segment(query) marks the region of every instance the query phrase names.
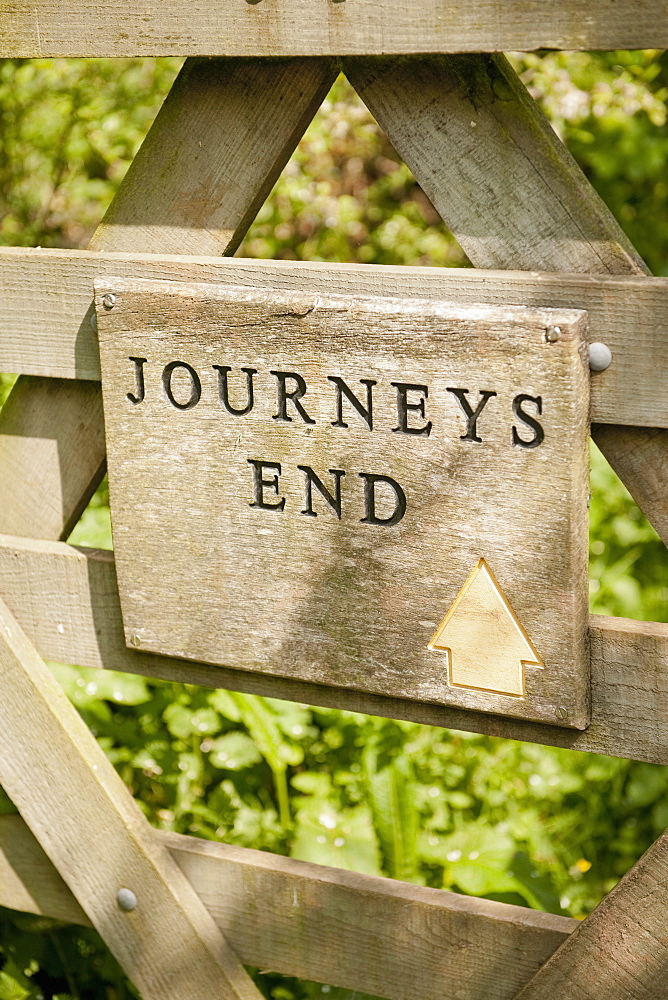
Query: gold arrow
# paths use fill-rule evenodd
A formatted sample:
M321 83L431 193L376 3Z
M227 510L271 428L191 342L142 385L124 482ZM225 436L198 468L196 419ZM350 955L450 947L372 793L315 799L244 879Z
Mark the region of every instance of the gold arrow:
M524 668L526 664L544 669L544 663L516 616L509 602L485 560L481 557L462 587L444 619L428 644L428 649L446 653L448 657L448 682L450 686L475 689L518 697L524 697L525 685Z

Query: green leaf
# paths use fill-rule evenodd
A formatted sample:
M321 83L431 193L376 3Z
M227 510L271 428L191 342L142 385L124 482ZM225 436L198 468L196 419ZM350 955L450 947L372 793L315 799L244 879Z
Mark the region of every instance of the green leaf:
M668 790L668 774L665 768L656 765L642 764L637 764L634 772L626 787L626 801L635 808L643 808L653 803L664 799Z
M347 810L336 810L332 804L311 798L299 808L295 825L295 833L291 852L291 856L298 859L370 874L381 874L378 844L373 825L370 809L364 805Z
M415 795L410 764L406 756L392 758L390 762L376 770L378 755L372 751L367 756L369 795L375 829L379 839L387 871L392 878L421 883L417 853L417 844L419 817L415 802Z
M291 782L292 786L298 791L306 795L316 796L322 799L325 799L332 794L332 776L326 772L316 771L302 771L292 777Z
M175 736L181 739L187 739L192 735L203 736L211 735L220 731L222 725L220 717L212 708L202 708L194 710L189 706L173 703L165 709L163 716L170 732Z
M251 738L243 732L233 731L218 738L212 742L208 756L209 761L217 768L229 770L240 770L258 763L262 760L262 756Z
M209 704L224 717L233 722L239 722L241 718L241 712L231 693L223 690L217 690L208 694Z
M303 759L303 752L284 738L275 716L263 697L233 693L232 697L239 709L242 720L247 727L258 749L269 765L273 774L280 820L286 830L291 826L291 816L286 771L286 764L299 764Z
M444 888L456 887L467 895L486 896L498 894L517 893L534 909L541 909L540 902L535 892L518 877L511 865L515 852L515 843L508 833L479 821L466 824L451 835L441 839L438 845L438 853L444 866Z
M265 699L258 696L233 693L232 697L239 709L241 718L248 729L260 752L274 772L284 771L287 764L299 764L303 758L303 753L289 741L285 739L275 714L268 706Z
M57 663L50 663L51 669L68 696L76 706L81 708L88 707L100 700L106 700L122 705L134 706L142 704L150 700L151 692L146 680L140 676L119 672L76 667Z
M0 1000L33 1000L35 993L32 984L16 965L10 960L5 965L3 969L0 973Z

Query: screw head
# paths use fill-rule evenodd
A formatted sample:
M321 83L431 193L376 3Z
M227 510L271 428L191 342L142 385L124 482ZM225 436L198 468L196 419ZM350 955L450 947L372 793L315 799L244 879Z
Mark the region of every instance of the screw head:
M545 335L545 339L547 343L554 343L558 341L561 334L561 330L559 326L549 326L546 330Z
M568 717L568 713L567 709L561 706L556 709L555 714L558 719L564 720Z
M597 372L604 371L610 366L612 359L612 352L608 346L599 342L595 342L589 345L589 366L592 371Z
M106 293L102 298L102 303L105 309L110 310L113 308L116 301L116 296L112 293Z
M141 644L141 639L139 635L135 634L133 634L130 639L132 645L138 648Z
M117 893L116 899L119 907L125 912L129 912L135 909L137 905L137 898L133 891L127 888L120 888Z

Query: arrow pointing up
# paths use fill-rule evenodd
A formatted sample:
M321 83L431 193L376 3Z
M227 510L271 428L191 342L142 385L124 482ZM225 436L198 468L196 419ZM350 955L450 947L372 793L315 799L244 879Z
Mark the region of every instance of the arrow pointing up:
M524 697L524 667L526 663L543 669L544 663L517 618L510 604L486 562L481 558L462 587L443 621L428 644L428 649L448 653L448 683L452 686L470 688L519 697Z

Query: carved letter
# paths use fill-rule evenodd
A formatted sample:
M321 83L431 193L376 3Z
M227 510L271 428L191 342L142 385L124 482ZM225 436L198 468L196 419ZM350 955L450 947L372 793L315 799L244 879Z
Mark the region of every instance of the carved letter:
M282 512L286 502L284 497L275 503L268 503L264 498L264 487L271 488L277 497L279 485L278 477L281 473L281 464L259 460L247 459L248 463L253 467L253 491L254 501L248 505L252 507L278 512ZM268 479L263 478L265 470L273 470L274 474Z
M134 363L135 369L135 375L137 394L128 391L126 398L135 405L141 403L145 397L145 388L143 366L147 361L147 358L135 357L129 357L128 360Z
M230 366L213 365L212 367L218 372L218 381L219 399L221 403L230 414L237 416L241 416L246 414L252 410L254 404L253 381L253 375L257 373L257 370L252 368L243 368L239 369L246 375L246 385L247 401L245 406L240 408L236 408L231 405L229 401L228 373L232 370Z
M410 435L425 435L429 437L433 423L429 421L421 427L408 427L408 411L416 411L424 420L425 414L425 401L428 397L428 389L426 385L394 382L390 384L397 388L397 398L398 426L391 430ZM420 392L422 395L418 402L408 402L407 396L409 392Z
M360 415L367 425L369 430L373 430L372 403L372 387L378 383L371 379L359 379L360 383L366 386L366 407L360 402L342 378L335 376L328 376L328 380L334 383L337 388L337 420L332 422L332 426L337 426L347 428L349 425L343 421L342 407L344 394L349 402Z
M481 443L482 439L477 434L477 421L489 399L497 395L496 391L480 390L480 394L481 398L475 410L472 409L466 397L469 391L468 389L447 388L447 391L453 394L457 399L467 419L467 430L465 434L460 436L460 440L469 440L475 442Z
M512 427L512 443L528 449L537 447L543 442L545 435L542 425L532 416L523 410L522 404L528 402L535 404L538 415L542 415L542 396L535 397L525 394L521 394L516 396L513 402L513 411L515 415L534 431L534 437L527 441L520 437L515 426Z
M296 467L305 474L305 503L306 509L300 512L305 515L314 517L318 514L312 509L312 487L315 486L318 491L334 512L339 520L341 519L341 479L345 474L344 470L330 469L329 473L335 477L335 495L333 496L318 476L310 467L299 465Z
M272 419L292 422L292 418L287 415L287 401L290 400L301 417L306 424L313 424L317 423L308 414L299 401L304 395L307 389L304 379L299 373L271 371L270 373L278 379L277 392L278 400L277 404L278 410ZM293 380L297 387L289 393L286 388L287 379Z
M358 473L364 481L365 509L365 517L360 520L364 523L386 526L395 525L402 519L406 511L406 497L402 488L395 480L388 476L365 473ZM395 508L392 514L385 518L378 517L376 513L375 496L375 488L377 483L385 483L393 491Z
M174 407L180 410L187 410L192 408L199 402L201 395L201 385L200 380L194 368L185 362L175 361L168 364L164 369L162 377L163 388L167 398ZM188 399L184 404L177 401L173 394L171 385L173 372L178 368L182 368L187 372L190 382L190 395Z

